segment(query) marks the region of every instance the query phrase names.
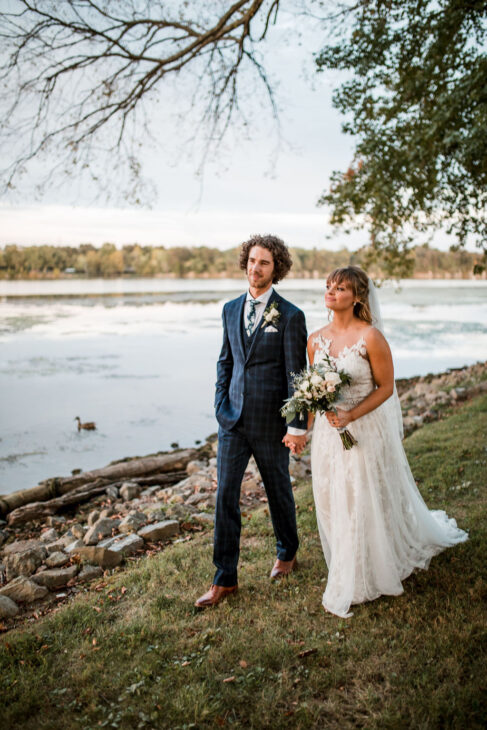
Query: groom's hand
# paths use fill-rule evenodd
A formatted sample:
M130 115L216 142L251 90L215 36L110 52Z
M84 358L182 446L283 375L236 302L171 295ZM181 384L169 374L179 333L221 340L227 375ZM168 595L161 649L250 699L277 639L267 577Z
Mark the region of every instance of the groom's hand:
M291 453L299 455L304 449L306 447L307 439L307 435L305 434L298 436L294 435L286 434L282 440L286 447L290 449Z

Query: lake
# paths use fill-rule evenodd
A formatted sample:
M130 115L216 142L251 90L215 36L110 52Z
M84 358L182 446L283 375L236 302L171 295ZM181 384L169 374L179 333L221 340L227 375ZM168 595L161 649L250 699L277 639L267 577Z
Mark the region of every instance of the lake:
M70 280L50 281L0 281L0 494L30 487L47 477L66 475L78 467L84 470L103 466L111 460L168 449L173 442L187 447L217 430L213 409L215 366L221 343L221 311L223 303L245 291L245 280L118 279L114 280ZM397 377L406 377L458 367L487 359L487 281L432 281L406 280L399 287L385 286L379 292L387 335L393 352ZM323 280L286 280L276 289L304 310L310 332L325 323L326 315L323 303ZM96 432L77 432L75 417L98 423Z

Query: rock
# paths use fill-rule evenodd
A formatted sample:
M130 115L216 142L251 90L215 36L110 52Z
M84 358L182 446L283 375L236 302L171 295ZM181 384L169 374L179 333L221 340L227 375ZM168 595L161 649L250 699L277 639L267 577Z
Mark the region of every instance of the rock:
M166 517L166 511L164 510L154 510L156 511L151 511L147 513L148 515L148 522L152 523L160 521L163 521Z
M208 493L205 491L201 491L193 494L185 500L185 504L188 505L196 505L204 501L208 498Z
M192 516L192 520L195 520L199 522L209 524L213 524L214 522L214 514L202 512L196 514Z
M244 493L249 494L254 494L262 491L262 487L260 483L254 478L250 478L242 482L242 489Z
M166 503L162 501L156 501L145 505L141 506L141 510L147 515L150 515L154 513L162 510L162 511L166 509Z
M38 584L52 590L66 585L71 579L75 577L79 570L79 565L73 565L66 568L55 568L47 570L32 576L32 580Z
M208 489L210 489L212 485L211 479L209 479L206 473L198 473L193 474L185 479L172 486L173 494L180 494L188 496L193 492Z
M94 510L90 512L88 516L87 521L88 526L93 526L99 520L100 516L100 514L98 510Z
M141 528L137 534L147 542L154 542L167 539L173 536L179 532L179 523L175 520L166 520Z
M42 532L40 536L40 540L44 543L48 543L57 540L58 536L57 532L54 528L50 528Z
M100 519L91 527L87 531L83 539L85 545L94 545L96 544L105 537L111 536L113 530L118 528L121 520L115 519L115 520L106 518L104 519Z
M133 511L128 514L120 523L119 527L119 531L125 533L137 532L141 527L147 523L147 516L142 512Z
M46 524L51 527L58 527L58 528L62 525L66 523L66 518L63 516L55 515L51 515L46 518Z
M290 459L289 470L290 475L297 479L302 479L306 478L308 470L306 464L299 460Z
M114 535L116 536L109 537L102 540L97 544L97 547L104 548L110 548L119 538L120 540L120 535Z
M200 510L192 505L174 504L169 506L166 512L166 517L181 520L183 520Z
M70 556L63 552L59 551L60 552L54 552L49 555L45 561L45 565L49 568L56 568L61 567L67 563L70 559Z
M139 496L141 489L139 485L134 482L124 482L121 487L119 491L120 491L120 495L124 501L129 501Z
M116 514L116 510L112 507L108 507L110 508L104 508L104 509L100 511L99 518L101 519L105 519L112 516Z
M0 529L0 547L8 538L8 533L5 531Z
M182 504L184 501L184 497L180 494L174 494L169 498L168 503L172 505L177 504Z
M13 553L6 556L5 561L7 582L20 575L27 576L32 575L42 563L47 556L47 550L43 547L35 547L19 553Z
M155 494L155 496L159 499L161 499L165 501L163 502L167 502L168 498L173 494L173 488L169 486L158 490Z
M103 575L103 571L101 567L87 564L83 566L81 570L77 576L77 581L81 583L82 582L86 582L95 578L97 578Z
M114 501L116 501L119 497L119 491L117 487L113 486L108 486L106 490L106 494L108 498Z
M9 544L4 548L4 554L18 553L26 551L35 548L45 548L44 544L40 540L34 539L27 539L29 540L16 541Z
M110 552L114 552L119 555L124 557L133 553L144 546L144 540L136 534L131 534L114 542L110 547Z
M207 509L205 508L210 508L214 509L216 506L216 494L214 493L210 493L205 495L205 499L204 500L199 502L198 506L201 510L201 508Z
M0 595L7 596L17 603L29 603L42 598L48 593L48 589L46 587L38 585L37 583L30 579L23 576L19 576L0 589Z
M186 472L190 475L203 471L206 467L206 462L199 460L195 460L193 461L189 461L186 468Z
M160 489L159 485L155 485L146 488L141 492L139 496L142 497L149 497L153 495L154 493Z
M93 563L100 566L102 568L113 568L119 565L122 561L122 555L105 548L91 546L87 547L86 546L81 548L78 552L84 562Z
M76 523L71 526L70 530L73 536L78 539L83 539L86 533L86 530L84 526L78 523ZM90 513L93 514L95 513Z
M84 547L84 543L81 539L77 539L66 546L64 549L66 553L71 554L79 552L80 549Z
M48 554L49 555L55 552L59 552L64 550L67 544L72 543L72 539L65 540L64 538L54 542L46 544L45 547Z
M0 619L9 618L15 616L19 611L17 604L10 598L8 596L0 595Z

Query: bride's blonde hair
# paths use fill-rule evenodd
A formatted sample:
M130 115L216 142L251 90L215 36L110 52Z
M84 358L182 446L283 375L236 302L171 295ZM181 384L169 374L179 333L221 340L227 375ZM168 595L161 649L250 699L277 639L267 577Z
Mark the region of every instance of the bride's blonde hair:
M372 325L372 316L369 305L369 280L367 274L360 268L356 266L343 267L338 268L331 272L327 278L326 283L328 287L331 283L338 284L348 283L351 288L356 301L354 305L354 315L358 318Z

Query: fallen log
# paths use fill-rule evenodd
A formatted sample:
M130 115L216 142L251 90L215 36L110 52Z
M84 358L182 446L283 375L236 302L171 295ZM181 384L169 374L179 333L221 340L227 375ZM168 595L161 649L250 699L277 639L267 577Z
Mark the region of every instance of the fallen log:
M66 494L84 485L93 483L98 479L104 479L106 484L119 480L135 480L139 477L146 477L158 474L184 471L189 461L195 458L198 453L196 449L187 449L153 456L142 457L115 463L102 468L82 473L69 477L56 477L42 482L34 488L18 491L0 498L0 515L4 516L21 507L30 503L50 501L58 497Z
M135 481L138 485L147 487L152 486L159 485L162 487L169 486L185 479L188 475L186 471L182 470L183 471L178 471L160 474L155 474L151 476L133 478L132 481Z
M8 514L7 521L9 526L15 526L33 520L43 519L48 516L56 513L64 508L84 502L99 494L105 492L110 483L105 480L101 479L89 484L85 485L62 496L43 502L32 502L17 508Z

